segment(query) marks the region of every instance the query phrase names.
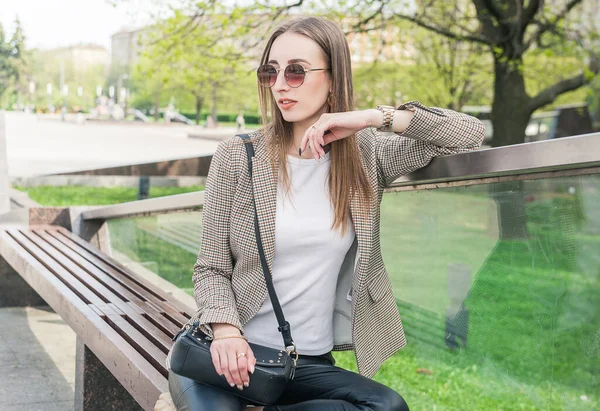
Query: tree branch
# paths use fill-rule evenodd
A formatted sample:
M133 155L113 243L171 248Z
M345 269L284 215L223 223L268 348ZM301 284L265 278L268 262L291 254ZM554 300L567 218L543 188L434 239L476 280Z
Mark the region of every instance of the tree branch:
M449 31L442 28L436 27L428 24L419 19L409 16L401 14L396 13L393 15L400 19L409 21L421 27L429 30L444 36L450 38L457 40L468 41L488 45L492 44L485 38L480 37L473 35L460 35Z
M489 43L495 45L502 45L503 43L511 38L514 29L514 25L510 24L503 20L495 19L493 14L488 5L493 1L479 0L472 0L472 1L477 13L477 17L482 27L482 30Z
M569 12L577 5L581 3L582 0L572 0L566 4L564 9L557 14L552 21L548 20L548 21L539 25L536 31L525 43L523 50L527 50L534 42L538 41L542 34L551 29L555 27L560 21L564 19Z
M384 1L381 5L374 13L353 25L352 32L357 32L358 30L365 31L364 26L376 17L382 13L385 3Z
M505 18L501 11L497 6L496 2L493 0L482 0L486 8L491 14L493 16L494 16L499 23L502 23Z
M523 27L527 27L527 25L531 23L536 14L542 9L544 4L544 0L530 0L529 4L524 10L521 21Z
M528 108L529 112L532 112L541 107L551 103L561 94L574 90L582 86L588 82L584 74L580 74L569 79L562 80L543 90L529 101Z
M293 8L302 6L303 2L303 0L298 0L296 3L288 5L278 7L276 12L272 19L274 21L279 18L280 15L292 9Z

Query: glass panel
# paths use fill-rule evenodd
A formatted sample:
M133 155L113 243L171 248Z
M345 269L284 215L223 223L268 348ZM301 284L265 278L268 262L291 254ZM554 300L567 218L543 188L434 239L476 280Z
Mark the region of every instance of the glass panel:
M189 294L193 295L192 273L200 242L202 215L201 211L194 211L151 216L147 217L115 219L108 221L109 236L112 256L122 263L141 273L149 270L180 288Z
M589 410L600 409L600 175L585 176L385 194L382 202L381 239L384 260L391 278L409 344L387 362L376 378L394 388L406 398L412 409L528 409Z
M381 238L383 256L390 275L407 336L408 345L385 364L375 378L403 394L412 409L594 410L600 408L600 175L584 176L385 194L382 201ZM127 264L138 263L192 294L191 276L201 231L201 211L109 221L109 234L114 256ZM336 353L339 366L356 370L352 353Z

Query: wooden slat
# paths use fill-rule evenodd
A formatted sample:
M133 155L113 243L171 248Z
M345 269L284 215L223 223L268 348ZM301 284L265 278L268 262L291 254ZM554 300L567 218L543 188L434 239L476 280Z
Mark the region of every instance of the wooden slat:
M133 270L129 269L109 256L96 249L90 244L62 227L57 227L56 231L65 237L70 239L92 254L96 256L107 265L138 284L152 294L158 300L168 303L176 310L186 314L189 319L195 314L195 310L191 307L174 298L169 294L153 284L150 283Z
M154 341L151 345L159 345L161 350L166 354L172 345L167 335L161 330L156 327L144 317L135 311L124 301L90 274L86 269L87 264L78 265L69 258L82 258L44 232L39 230L35 233L24 233L26 237L33 241L53 259L62 265L63 268L69 272L86 286L97 293L102 295L111 311L118 315L127 315L129 320L134 323L139 330L146 334L147 339ZM105 307L95 304L105 313L109 314ZM145 344L140 343L140 346L145 346ZM159 318L161 314L156 314ZM174 324L169 324L174 328ZM116 325L121 323L114 322ZM98 271L97 274L102 275Z
M118 283L129 292L129 298L143 307L142 301L149 300L156 303L153 306L159 313L168 312L174 320L174 324L175 330L179 330L184 323L189 319L167 302L161 300L140 287L138 283L130 279L130 278L115 270L99 258L106 255L93 253L81 247L75 242L55 231L47 231L47 233L61 242L104 273ZM137 298L132 298L133 293ZM146 283L148 281L142 280Z
M37 230L36 234L55 248L71 260L76 266L69 268L72 272L81 271L90 275L93 280L85 280L89 277L83 277L82 280L89 284L90 288L97 289L110 301L114 303L124 311L134 321L139 324L139 328L148 329L149 333L153 335L161 341L166 342L163 349L170 349L172 344L171 339L180 328L170 322L166 322L161 310L157 310L152 307L148 310L144 311L132 310L131 305L126 303L131 301L138 305L143 305L143 302L135 295L131 293L128 289L124 288L110 276L88 261L51 235L44 231Z
M119 283L133 294L135 298L130 295L132 301L137 304L143 309L147 311L150 320L154 322L160 328L166 328L165 332L171 337L176 333L188 319L188 318L167 303L159 300L145 291L140 289L136 284L96 258L96 256L82 249L61 235L55 237L66 245L107 276ZM170 319L170 322L163 320ZM145 299L150 297L150 301ZM151 307L151 311L147 310Z
M88 304L89 307L100 317L104 319L106 319L106 314L101 310L93 304Z
M85 288L103 296L105 300L101 300L97 297L89 301L104 312L111 323L119 327L117 331L127 341L140 351L141 355L157 367L160 373L165 374L164 363L168 347L162 347L165 352L161 352L154 343L137 331L133 332L133 327L118 314L123 314L121 310L117 308L118 312L107 302L115 302L120 299L84 271L80 269L63 255L47 243L40 236L25 230L14 235L18 242L25 238L38 247L37 252L31 252L37 259L59 277L78 290ZM131 311L134 316L133 320L147 325L147 321L143 320L139 314ZM134 340L126 337L133 334ZM127 311L131 309L125 304ZM119 316L123 321L117 320Z
M161 302L161 306L167 311L167 307L174 312L185 313L182 317L188 319L192 317L195 313L194 309L188 306L165 292L156 286L150 283L138 274L122 265L111 257L101 252L80 238L61 227L53 229L61 236L57 236L58 240L62 237L69 239L87 251L89 255L94 256L96 261L103 265L103 269L108 272L127 278L135 283L148 292L150 299L157 302Z
M8 230L9 234L20 244L29 251L29 253L33 256L50 271L65 284L84 301L88 304L93 304L97 306L101 306L107 302L83 284L70 273L65 270L53 259L46 254L34 243L20 231L14 230Z
M113 313L106 312L108 322L117 330L117 332L147 360L167 379L168 373L165 367L166 353L162 352L159 348L147 339L146 336L141 333L121 316L113 312Z
M117 379L123 386L145 410L152 411L159 394L168 390L168 386L166 378L132 347L86 303L30 253L42 252L33 244L20 245L10 233L5 231L0 233L0 254L75 332Z

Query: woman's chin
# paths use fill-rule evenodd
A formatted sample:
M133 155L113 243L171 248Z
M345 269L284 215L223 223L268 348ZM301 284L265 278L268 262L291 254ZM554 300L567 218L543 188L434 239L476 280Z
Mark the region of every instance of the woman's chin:
M282 116L285 121L289 123L292 123L301 122L307 119L309 117L300 113L295 113L282 111Z

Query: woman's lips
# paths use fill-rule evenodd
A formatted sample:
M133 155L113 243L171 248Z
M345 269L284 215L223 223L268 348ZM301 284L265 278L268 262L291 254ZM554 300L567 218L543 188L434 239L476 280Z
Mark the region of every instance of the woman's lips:
M293 106L298 102L290 99L280 99L278 102L281 109L286 110L287 110L293 107Z
M287 110L292 108L297 102L291 102L289 103L281 103L280 106L282 109Z

